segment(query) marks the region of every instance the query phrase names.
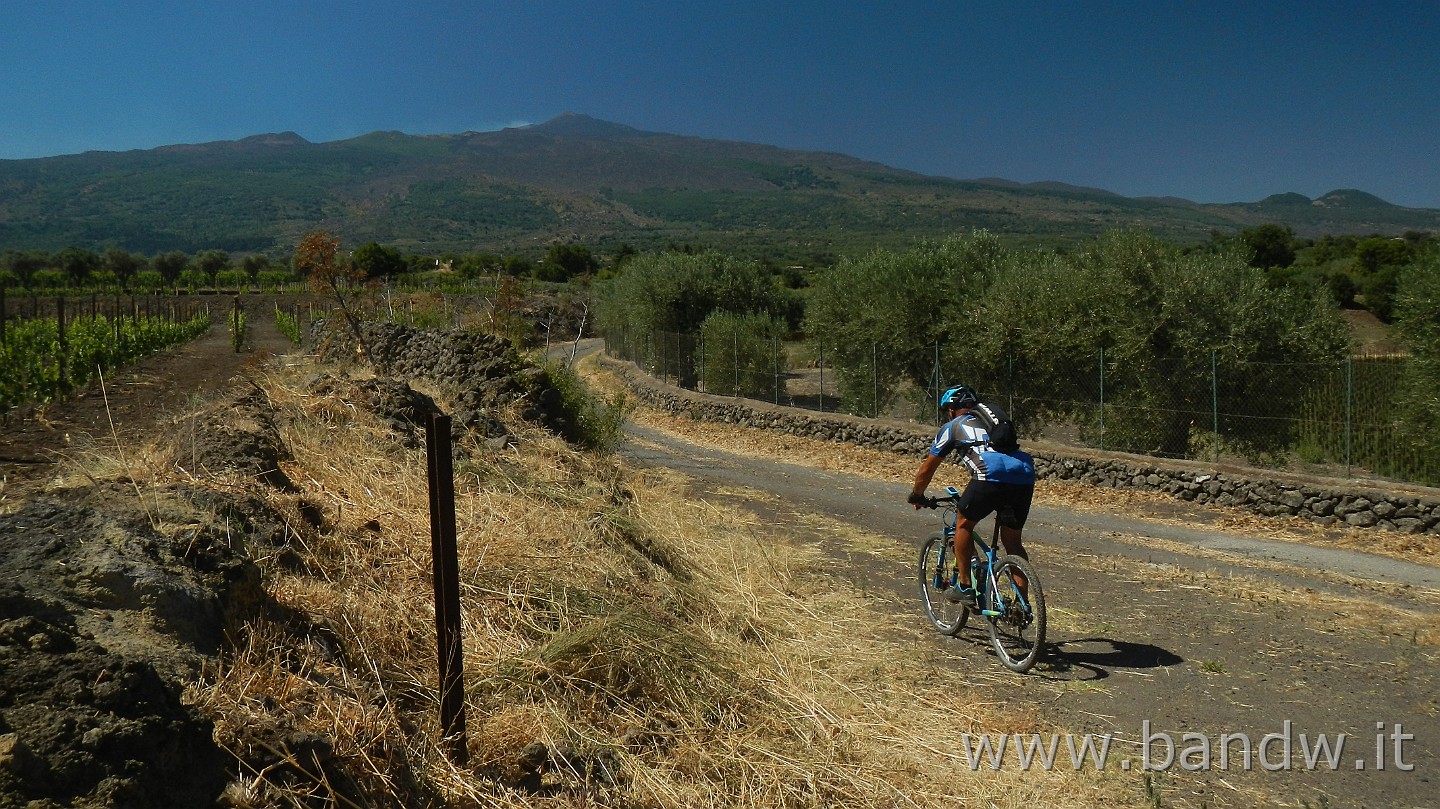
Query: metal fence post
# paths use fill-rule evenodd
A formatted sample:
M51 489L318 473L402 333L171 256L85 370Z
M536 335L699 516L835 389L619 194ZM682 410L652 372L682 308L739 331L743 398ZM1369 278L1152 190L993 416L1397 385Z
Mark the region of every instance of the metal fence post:
M733 358L735 375L735 382L733 396L737 398L741 395L741 373L739 353L739 330L738 327L732 331L734 350Z
M1353 357L1347 355L1345 367L1346 373L1345 420L1345 474L1347 478L1351 476L1353 432Z
M872 342L872 403L873 417L878 419L879 415L878 386L878 351L877 344Z
M944 381L940 358L940 348L938 340L934 348L934 365L932 375L935 385L931 401L938 404L941 395L944 389Z
M824 413L824 357L823 344L819 350L818 369L819 367L819 412Z
M778 336L772 336L772 357L774 369L775 382L774 387L774 402L778 407L780 400L780 394L781 382L779 345Z
M1015 385L1014 376L1014 362L1013 349L1007 347L1007 389L1008 393L1007 400L1009 411L1013 419L1014 407L1014 389Z
M1099 350L1099 447L1102 451L1105 446L1105 376L1104 350L1102 346Z
M1218 465L1220 457L1220 442L1218 408L1218 354L1213 348L1211 352L1212 368L1212 422L1214 445L1214 462Z

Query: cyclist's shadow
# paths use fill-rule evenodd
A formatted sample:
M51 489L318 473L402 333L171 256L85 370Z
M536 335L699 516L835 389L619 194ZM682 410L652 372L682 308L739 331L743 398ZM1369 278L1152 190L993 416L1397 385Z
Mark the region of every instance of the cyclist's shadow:
M1037 673L1062 679L1095 680L1107 678L1117 669L1143 669L1174 666L1184 662L1184 658L1164 648L1150 644L1138 643L1102 637L1089 637L1047 643L1036 668Z
M1143 669L1173 666L1184 662L1184 658L1162 647L1102 637L1088 637L1045 643L1042 653L1030 675L1063 680L1090 681L1108 678L1116 669ZM978 644L989 647L989 640L983 636L971 639Z

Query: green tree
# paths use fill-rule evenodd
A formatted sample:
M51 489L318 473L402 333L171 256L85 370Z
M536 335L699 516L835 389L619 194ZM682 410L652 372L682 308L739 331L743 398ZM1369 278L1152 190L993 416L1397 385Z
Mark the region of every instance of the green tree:
M179 250L162 253L154 257L152 261L155 270L159 272L166 285L175 285L184 271L189 267L190 260L187 254Z
M1335 303L1343 308L1351 308L1355 306L1355 298L1359 291L1359 287L1349 273L1341 271L1335 271L1325 276L1326 287Z
M231 268L231 260L228 252L221 250L204 250L196 255L193 268L202 274L208 284L214 286L220 273L227 271Z
M272 271L272 263L270 258L263 254L256 253L247 255L242 259L240 267L252 282L259 282L262 273L266 273Z
M523 277L533 275L533 264L523 256L511 255L505 258L502 264L502 269L506 275L514 277Z
M68 247L56 254L54 258L56 265L64 274L70 287L80 287L86 283L91 273L100 269L103 261L99 255L92 251L80 248Z
M352 253L351 259L354 264L365 277L371 279L385 278L405 273L410 267L398 249L380 244L372 241L361 246Z
M1401 267L1383 265L1365 275L1359 285L1359 293L1364 299L1365 307L1380 320L1389 322L1393 319L1396 294L1400 283Z
M160 293L167 282L159 271L152 269L138 271L134 283L140 289L152 293Z
M10 250L0 256L0 270L7 270L15 277L22 286L31 286L35 273L52 265L49 254L44 251L31 251L25 252Z
M217 289L249 291L245 288L253 281L249 274L238 268L219 271L215 277L214 282Z
M548 282L563 283L580 276L593 274L599 267L599 262L591 253L589 249L583 246L556 243L551 245L535 274L537 279Z
M623 267L626 262L640 254L638 250L632 245L628 243L622 243L615 250L611 257L610 264L606 271L612 275L616 273Z
M717 309L709 315L701 325L704 349L703 364L704 386L707 393L725 396L741 396L773 401L777 396L782 378L778 347L788 331L783 320L767 313L737 314Z
M461 277L470 280L497 274L502 266L502 260L500 256L492 253L483 252L475 254L470 254L460 257L454 267Z
M104 268L113 274L123 288L128 289L138 273L146 267L146 261L142 255L134 254L120 247L110 247L105 251L103 263Z
M1249 262L1250 266L1262 269L1291 266L1296 261L1295 234L1289 227L1276 224L1264 224L1259 226L1242 230L1238 236L1251 256Z
M1359 270L1366 275L1377 274L1387 268L1395 268L1408 264L1414 257L1414 247L1404 239L1373 236L1362 240L1356 245L1355 252L1356 263Z
M176 281L176 285L187 290L189 294L196 294L198 290L210 282L210 278L202 271L194 266L190 266L181 272Z
M1221 425L1221 436L1256 459L1288 447L1290 437L1272 426L1297 411L1306 388L1306 374L1341 360L1348 348L1348 331L1328 298L1298 290L1270 288L1242 251L1186 254L1143 233L1113 232L1069 257L1036 257L1013 266L966 315L965 324L991 324L973 331L963 350L951 354L957 367L974 366L966 375L1021 399L1016 411L1066 411L1088 423L1087 435L1097 438L1102 417L1106 447L1173 456L1190 454L1192 434L1210 431L1212 404L1237 417ZM1094 411L1102 349L1104 353L1104 413ZM1287 365L1286 373L1248 371L1256 364Z
M981 297L990 280L1011 257L993 234L979 230L968 237L923 244L906 251L877 250L863 256L843 259L830 269L819 272L811 285L804 326L836 371L845 408L865 415L883 408L892 400L899 380L907 380L920 390L934 387L935 347L966 339L968 330L956 331L955 325L964 319L954 314L967 300Z
M1431 458L1440 457L1440 248L1430 248L1422 253L1403 275L1397 297L1397 331L1411 355L1406 367L1406 386L1401 398L1401 415L1407 427L1406 433L1422 456Z
M700 326L717 309L737 314L765 313L787 320L794 315L796 304L792 294L776 286L756 264L712 251L695 254L668 252L637 257L628 262L621 274L600 284L597 311L601 329L612 337L623 332L630 341L641 340L646 334L675 340L672 369L683 386L693 388L697 382L695 356Z
M67 275L61 270L49 267L45 267L34 272L31 278L30 285L32 289L53 290L60 290L66 287L68 280Z

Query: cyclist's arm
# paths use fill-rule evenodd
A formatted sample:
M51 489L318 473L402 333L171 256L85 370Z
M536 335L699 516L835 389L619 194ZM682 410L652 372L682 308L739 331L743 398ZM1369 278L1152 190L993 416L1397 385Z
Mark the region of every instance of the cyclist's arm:
M912 488L912 494L923 497L925 492L935 473L941 464L943 456L927 453L915 476Z

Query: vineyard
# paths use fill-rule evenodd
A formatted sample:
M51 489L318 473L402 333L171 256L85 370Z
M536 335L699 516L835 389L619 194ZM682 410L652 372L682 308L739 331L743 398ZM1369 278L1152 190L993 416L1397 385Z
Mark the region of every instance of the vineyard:
M56 317L36 317L6 322L0 333L0 412L6 412L23 403L51 400L91 381L99 371L126 364L146 355L193 339L204 333L211 325L209 314L201 313L182 319L149 315L128 316L84 315L66 320L62 308Z

